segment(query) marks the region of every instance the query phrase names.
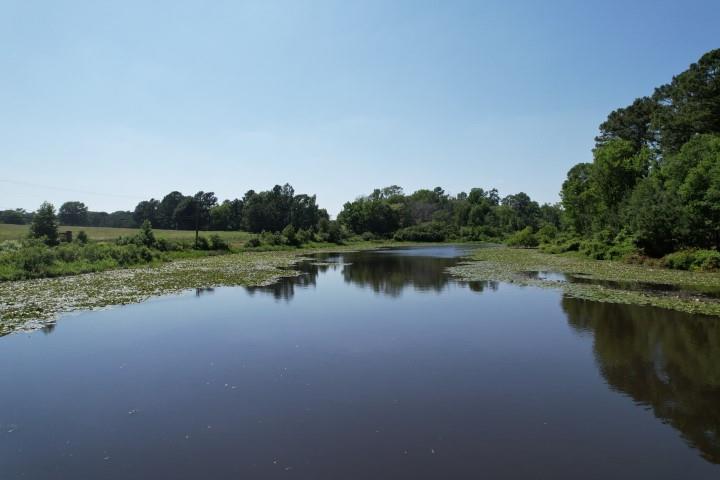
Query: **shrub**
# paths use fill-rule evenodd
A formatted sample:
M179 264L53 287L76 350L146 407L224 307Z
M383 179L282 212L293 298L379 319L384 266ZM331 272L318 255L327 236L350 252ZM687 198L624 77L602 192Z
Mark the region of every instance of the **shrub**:
M183 249L181 245L175 242L169 240L165 238L156 238L155 248L161 251L166 252L179 250Z
M533 228L529 226L521 230L516 232L512 235L506 240L506 245L514 247L522 247L527 248L532 247L536 247L539 243L537 238L533 232Z
M297 238L296 231L292 224L288 224L282 231L282 235L284 238L284 243L289 244L287 245L296 246L300 244Z
M156 245L156 239L154 235L150 221L146 219L142 224L140 230L135 238L135 243L142 245L149 248L154 248Z
M31 278L35 277L46 276L56 261L56 257L53 251L45 245L30 245L18 251L13 255L12 260L15 265L24 275L18 278Z
M260 246L261 242L259 238L257 237L252 237L245 242L245 248L256 248Z
M720 269L720 252L713 250L683 250L666 255L661 260L661 264L667 268L683 270L715 271Z
M502 237L501 233L497 228L485 225L479 226L465 226L460 228L457 235L460 239L468 241L496 241Z
M22 243L16 240L7 240L0 243L0 254L8 252L14 252L22 248Z
M317 235L321 242L336 243L341 244L348 234L344 227L340 225L337 220L328 220L323 218L318 224L318 235Z
M225 251L229 250L229 244L217 234L210 235L209 243L212 250L221 250Z
M612 260L621 259L625 259L638 254L638 249L635 244L631 239L627 239L616 242L609 247L605 255L605 259Z
M588 240L580 241L580 246L579 251L584 255L592 259L601 260L606 258L606 255L610 247L609 245L599 240L595 239Z
M54 206L47 202L43 202L39 209L35 212L30 229L30 238L41 239L45 243L50 246L58 244L58 224Z
M444 225L438 222L430 222L404 228L395 232L394 239L398 241L438 242L444 241L448 237L447 230Z
M205 251L210 250L210 243L206 237L202 236L198 236L196 240L194 245L194 249L198 250L202 250Z
M546 224L539 229L536 235L539 242L543 244L548 244L555 240L558 234L558 228L551 224Z
M580 239L573 238L564 240L560 239L556 239L554 243L545 244L540 247L542 251L546 253L557 254L569 252L579 251L581 243Z
M299 244L305 244L310 242L314 240L314 236L312 231L311 230L303 229L299 229L297 233L297 239Z
M123 267L142 264L151 262L162 257L158 251L133 243L122 245L99 243L82 244L77 242L62 244L56 247L49 247L39 240L28 240L17 249L0 252L0 280L13 280L44 277L51 277L104 270L110 268Z
M88 243L88 237L85 231L81 230L82 231L79 231L76 238L77 242L84 245Z
M260 239L261 243L272 246L278 246L284 244L284 237L280 233L263 231L260 235Z

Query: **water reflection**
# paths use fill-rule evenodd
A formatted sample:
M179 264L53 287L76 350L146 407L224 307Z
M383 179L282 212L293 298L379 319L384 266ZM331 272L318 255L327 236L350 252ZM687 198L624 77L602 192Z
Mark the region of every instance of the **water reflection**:
M654 308L586 301L565 297L561 303L570 324L576 331L592 333L594 340L594 351L600 372L612 389L630 396L637 403L651 408L656 417L672 426L709 461L720 464L720 323L715 319Z
M499 287L495 282L456 283L444 270L459 260L457 248L439 248L321 255L299 266L303 273L270 286L247 289L256 299L233 288L203 289L168 299L63 318L53 335L14 335L0 340L0 454L2 478L174 478L413 478L532 478L539 471L553 479L600 478L717 478L720 467L720 321L670 311L563 299L559 290L504 285L497 295L470 295ZM271 298L289 301L299 292L290 309Z
M389 249L379 252L324 253L316 255L310 260L299 263L296 268L303 273L299 276L285 277L272 285L246 288L249 293L263 292L272 295L275 299L289 301L295 295L296 287L303 288L316 286L318 275L331 269L340 271L345 282L364 288L370 288L376 293L393 297L399 297L405 288L412 287L415 291L440 293L451 283L466 287L475 292L481 293L486 290L498 290L499 282L483 281L466 282L454 280L446 273L446 269L457 264L465 250L459 248L442 250L437 248L405 248L403 249Z
M53 323L52 324L48 324L42 327L41 330L43 334L48 335L52 333L55 329L57 324Z

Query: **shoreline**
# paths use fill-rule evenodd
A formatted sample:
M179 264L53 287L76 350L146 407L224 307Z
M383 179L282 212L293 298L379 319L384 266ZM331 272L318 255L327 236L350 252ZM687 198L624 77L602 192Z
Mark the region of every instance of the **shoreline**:
M359 242L353 244L255 252L251 251L176 260L165 263L65 276L13 281L0 282L0 336L22 331L31 331L53 324L60 315L78 311L98 309L142 302L152 297L174 294L197 288L209 288L225 286L264 286L274 283L280 278L300 274L292 267L305 256L322 252L337 252L376 249L386 247L405 245L397 242Z
M720 317L720 272L693 272L631 264L616 261L591 259L574 254L547 254L534 249L518 249L501 246L476 250L457 266L449 268L449 272L457 278L467 281L501 281L520 285L560 289L568 296L593 301L652 306L690 313Z
M270 285L283 277L298 275L294 265L308 255L324 252L342 252L406 246L426 246L459 244L450 242L435 243L389 242L363 242L296 249L254 251L181 259L159 264L59 277L0 282L0 336L23 331L31 331L53 324L63 314L142 302L153 297L176 294L197 288ZM519 249L500 246L475 244L477 248L447 271L455 278L465 281L499 281L525 286L560 289L563 293L575 298L603 302L653 306L689 313L720 317L720 273L692 272L628 264L616 261L595 260L571 254L547 254L534 249Z

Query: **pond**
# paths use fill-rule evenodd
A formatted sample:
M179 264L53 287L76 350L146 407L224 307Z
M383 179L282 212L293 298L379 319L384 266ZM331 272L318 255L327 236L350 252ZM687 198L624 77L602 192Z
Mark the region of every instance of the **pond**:
M447 246L319 255L299 266L303 274L262 288L220 288L158 298L135 305L65 316L51 329L0 338L0 479L252 478L345 479L491 478L495 479L720 478L720 320L653 308L583 301L565 297L558 291L490 282L459 282L444 273L466 252L462 247Z

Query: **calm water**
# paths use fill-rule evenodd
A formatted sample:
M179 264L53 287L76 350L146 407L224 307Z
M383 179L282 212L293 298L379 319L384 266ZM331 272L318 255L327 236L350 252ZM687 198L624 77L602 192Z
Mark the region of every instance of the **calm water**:
M0 338L0 479L239 479L290 478L313 479L527 478L578 479L720 479L720 321L656 309L587 302L565 298L558 292L507 284L454 282L443 273L463 251L453 247L318 256L317 261L303 265L304 275L263 289L224 288L156 299L142 304L63 317L54 329Z

